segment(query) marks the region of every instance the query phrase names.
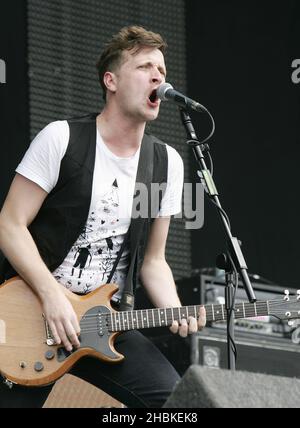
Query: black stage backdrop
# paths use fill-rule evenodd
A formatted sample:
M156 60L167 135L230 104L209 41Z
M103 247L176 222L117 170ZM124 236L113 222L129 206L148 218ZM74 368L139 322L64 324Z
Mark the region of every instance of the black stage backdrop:
M280 284L296 287L300 284L298 273L299 208L298 199L298 167L300 128L300 86L297 68L300 51L298 47L300 7L296 0L282 3L250 1L210 1L188 0L186 4L188 93L208 107L216 119L217 129L211 145L215 166L215 179L223 206L229 214L232 222L233 234L243 240L243 249L250 271L264 276ZM0 159L0 205L4 199L16 165L29 143L26 13L26 2L21 0L1 2L0 25L0 59L6 63L6 83L0 83L1 154ZM193 231L193 267L214 266L215 256L224 249L224 233L214 209L205 201L205 227L197 232ZM199 116L192 116L199 136L207 131L207 122Z
M215 172L214 176L223 206L228 213L232 222L233 236L238 236L243 243L243 250L250 272L259 274L279 284L300 288L299 267L299 199L300 109L300 51L299 47L300 17L300 6L298 1L273 2L265 1L211 1L188 0L186 4L188 55L187 61L188 95L207 106L215 117L217 129L211 143L212 154L215 162ZM215 265L215 255L225 249L223 228L214 209L206 198L205 207L205 224L203 229L193 233L193 268ZM204 117L192 115L199 136L204 135L208 128Z
M29 142L29 118L28 95L27 62L27 41L26 18L26 1L20 0L2 0L0 10L0 59L5 63L6 73L6 83L0 83L0 130L1 134L0 139L0 206L1 206L13 176L16 165L21 158Z

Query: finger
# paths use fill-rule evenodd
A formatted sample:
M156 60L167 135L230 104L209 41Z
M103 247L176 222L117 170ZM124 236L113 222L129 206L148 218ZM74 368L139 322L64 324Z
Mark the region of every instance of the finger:
M205 307L203 306L201 306L199 310L198 327L199 331L200 329L201 331L206 324L206 314Z
M197 320L193 317L189 317L188 320L188 334L192 334L197 332L198 331L198 327Z
M72 324L76 334L78 336L80 335L80 331L81 331L80 325L78 321L77 316L73 316L75 317L72 320Z
M57 330L60 338L63 344L67 351L72 351L73 348L71 343L68 338L64 327L63 324L58 324L57 326Z
M55 325L52 321L48 321L49 328L51 332L51 334L54 340L57 345L61 344L61 340L58 333Z
M75 347L79 347L80 345L80 343L78 339L77 333L73 326L70 322L69 322L65 324L65 331L67 336L69 340Z
M178 321L173 321L172 326L171 324L170 330L173 334L177 334L178 333L179 325Z
M188 324L186 319L183 319L180 321L179 334L181 337L187 337L188 333Z

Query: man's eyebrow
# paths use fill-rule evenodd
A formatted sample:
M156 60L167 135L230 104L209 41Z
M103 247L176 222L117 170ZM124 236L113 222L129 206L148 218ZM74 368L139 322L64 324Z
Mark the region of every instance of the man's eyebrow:
M143 64L148 66L152 66L156 65L159 70L161 72L165 75L166 75L166 70L164 66L157 64L155 64L153 61L147 60L143 62Z

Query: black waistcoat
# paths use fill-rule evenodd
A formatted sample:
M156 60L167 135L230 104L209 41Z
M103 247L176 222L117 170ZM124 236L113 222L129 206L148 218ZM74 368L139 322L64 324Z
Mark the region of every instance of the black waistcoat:
M36 217L28 228L35 242L43 260L50 271L54 271L63 261L83 230L87 220L91 201L96 145L96 114L68 120L70 135L67 151L61 162L59 177L56 185L47 196ZM153 183L167 183L168 161L166 146L155 137L145 134L141 144L153 144ZM151 223L151 218L144 220L143 230L136 253L136 260L131 260L135 268L131 271L131 277L127 279L135 288L145 251ZM2 279L8 279L17 274L5 258L2 268ZM131 234L135 234L141 219L131 219ZM139 163L138 174L140 170Z

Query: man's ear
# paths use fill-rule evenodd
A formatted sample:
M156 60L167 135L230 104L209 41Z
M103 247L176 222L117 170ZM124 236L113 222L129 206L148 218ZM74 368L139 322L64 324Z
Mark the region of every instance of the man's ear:
M114 73L107 71L104 75L103 80L106 87L108 91L115 93L117 87L116 84L116 76Z

